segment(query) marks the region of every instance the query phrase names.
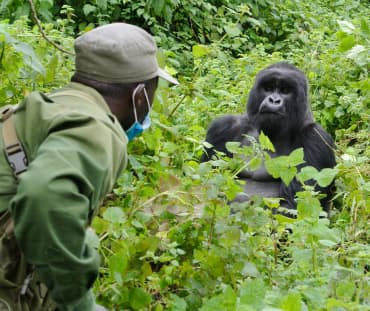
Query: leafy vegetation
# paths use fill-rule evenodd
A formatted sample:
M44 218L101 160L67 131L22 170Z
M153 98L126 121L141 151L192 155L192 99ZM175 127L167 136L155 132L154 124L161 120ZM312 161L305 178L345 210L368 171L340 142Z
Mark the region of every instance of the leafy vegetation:
M370 243L369 224L370 200L369 93L370 7L366 1L294 1L183 0L120 1L114 0L84 1L64 1L40 0L35 2L47 36L71 52L74 34L99 24L121 19L143 26L154 34L162 51L161 60L172 73L177 73L182 85L174 88L161 84L156 97L152 128L129 145L129 169L124 172L93 223L89 237L102 255L101 275L95 286L98 299L113 310L231 310L297 311L305 310L336 311L369 310L370 300ZM324 217L317 194L307 185L298 196L297 218L289 218L271 211L279 205L278 200L257 197L250 203L229 203L243 187L234 177L245 164L240 157L224 158L208 163L199 163L206 129L212 118L227 113L242 113L245 109L246 99L256 73L267 65L280 60L292 61L307 74L310 85L310 98L315 117L336 139L338 164L335 169L318 172L309 167L297 174L295 167L302 159L302 150L297 150L288 157L270 162L269 169L288 182L295 174L301 182L313 177L320 185L328 184L336 175L336 197L329 217ZM0 7L0 103L18 102L33 89L46 91L67 83L73 71L73 58L48 45L27 17L30 11L24 1L3 1ZM266 138L260 138L261 144L242 148L234 144L227 146L237 153L253 155L249 167L256 168L270 146Z

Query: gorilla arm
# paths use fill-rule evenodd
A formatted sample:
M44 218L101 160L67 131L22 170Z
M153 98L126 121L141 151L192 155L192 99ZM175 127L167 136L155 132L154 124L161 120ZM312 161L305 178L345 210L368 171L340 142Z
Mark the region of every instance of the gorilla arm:
M257 138L258 134L249 122L247 115L227 115L214 120L211 124L207 132L206 141L212 145L213 147L206 149L201 158L201 162L209 161L215 153L216 150L224 153L231 158L232 154L226 149L226 143L229 141L239 141L243 145L250 145L250 141L244 136L247 135ZM254 195L260 195L266 197L278 197L280 181L274 180L267 172L263 164L259 169L255 171L244 170L237 175L247 183L244 186L244 193L237 196L234 200L234 202L242 202L247 200Z

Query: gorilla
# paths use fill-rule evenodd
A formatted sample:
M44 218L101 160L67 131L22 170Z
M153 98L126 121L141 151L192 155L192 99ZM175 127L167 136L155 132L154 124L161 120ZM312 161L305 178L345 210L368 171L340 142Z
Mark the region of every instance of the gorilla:
M304 166L312 166L319 170L326 168L331 168L335 167L334 143L332 138L319 124L314 121L308 100L308 84L306 75L293 65L285 62L280 62L269 66L258 73L254 85L250 91L246 113L242 115L227 115L214 120L209 126L205 140L213 147L206 148L201 158L202 162L209 161L218 150L230 157L234 156L226 148L226 143L230 141L239 142L243 145L249 145L246 135L258 138L261 131L268 136L275 148L275 152L270 155L274 157L288 155L297 148L303 148L305 164L299 166L298 170ZM300 183L295 179L287 186L280 180L275 180L262 165L258 170L254 171L245 170L239 174L239 178L247 180L244 189L246 199L255 193L267 197L279 197L283 199L280 205L290 209L296 209L295 193L302 190ZM332 185L323 189L317 185L315 189L327 195L320 202L327 212L332 194Z

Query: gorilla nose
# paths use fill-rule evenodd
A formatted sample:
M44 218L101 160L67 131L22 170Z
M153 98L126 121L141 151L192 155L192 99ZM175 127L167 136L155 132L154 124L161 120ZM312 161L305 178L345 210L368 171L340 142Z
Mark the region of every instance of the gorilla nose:
M285 108L283 98L277 94L271 94L263 100L259 108L259 112L264 113L271 113L284 114L285 112Z
M276 95L272 95L270 96L269 96L268 100L269 104L276 105L281 105L282 101L281 97Z

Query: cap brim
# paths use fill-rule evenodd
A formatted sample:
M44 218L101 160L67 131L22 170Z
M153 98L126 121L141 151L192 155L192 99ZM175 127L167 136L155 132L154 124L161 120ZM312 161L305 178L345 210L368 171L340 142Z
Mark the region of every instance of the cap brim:
M168 73L162 69L160 67L157 72L157 76L161 78L166 80L172 84L177 85L179 84L178 80L173 77Z

